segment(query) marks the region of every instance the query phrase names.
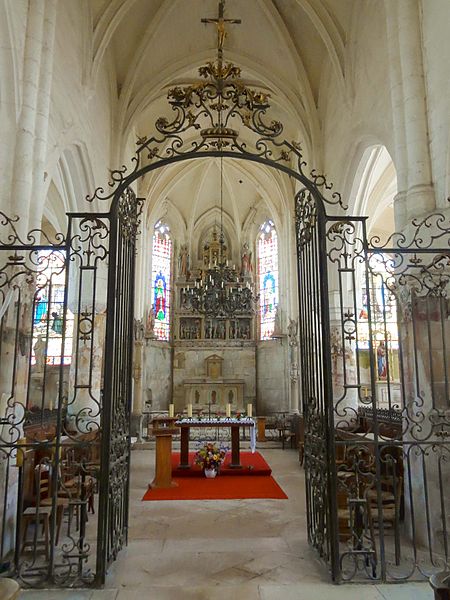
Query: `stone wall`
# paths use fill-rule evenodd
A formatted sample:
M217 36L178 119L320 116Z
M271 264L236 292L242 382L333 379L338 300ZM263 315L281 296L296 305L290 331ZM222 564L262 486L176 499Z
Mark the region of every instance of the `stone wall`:
M287 340L273 340L259 343L257 349L257 406L256 408L257 414L262 415L278 411L289 411L288 389L289 385L289 379L287 366L288 354L288 347Z
M256 394L256 386L255 367L256 363L255 346L251 343L245 343L241 346L233 347L216 346L200 347L191 347L180 345L176 345L174 350L173 395L176 410L183 410L185 405L185 390L183 386L184 380L200 377L206 377L206 366L205 361L210 355L217 354L223 358L223 370L222 375L224 379L244 379L244 397L243 401L244 407L250 402L254 402Z
M143 347L143 403L144 411L149 410L155 411L160 410L167 410L169 404L172 396L172 380L171 376L172 366L172 349L168 343L152 341L147 340Z

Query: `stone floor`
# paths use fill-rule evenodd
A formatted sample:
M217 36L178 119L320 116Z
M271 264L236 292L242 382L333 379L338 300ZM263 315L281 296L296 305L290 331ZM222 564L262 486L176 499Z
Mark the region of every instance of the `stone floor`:
M154 452L147 450L133 451L132 462L129 545L111 569L105 590L41 591L22 592L21 600L229 600L316 600L321 597L332 600L432 600L433 594L428 584L376 585L330 585L326 572L307 543L306 530L303 470L299 468L295 451L270 449L263 452L278 482L289 496L288 500L140 502L148 483L152 478Z

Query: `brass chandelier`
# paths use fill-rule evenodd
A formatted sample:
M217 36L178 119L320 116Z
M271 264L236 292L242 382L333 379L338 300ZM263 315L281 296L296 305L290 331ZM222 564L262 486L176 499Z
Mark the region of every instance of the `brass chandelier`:
M245 278L241 277L235 267L229 267L223 227L223 157L220 157L220 229L218 241L216 232L214 228L212 242L205 245L204 250L210 250L207 267L195 281L192 286L188 284L183 290L184 305L195 311L208 317L222 317L231 318L239 316L254 314L256 304L259 298L254 294L251 280L244 281Z

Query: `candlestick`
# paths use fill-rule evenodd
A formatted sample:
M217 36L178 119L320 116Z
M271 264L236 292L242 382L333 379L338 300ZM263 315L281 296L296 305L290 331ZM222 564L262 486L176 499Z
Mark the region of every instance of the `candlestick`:
M247 416L252 417L252 405L253 404L249 403L247 405Z
M227 417L231 417L231 405L229 402L226 407L226 415Z
M192 404L188 404L187 407L187 414L188 418L192 418Z
M174 404L172 403L170 404L169 405L169 417L173 418L174 416Z

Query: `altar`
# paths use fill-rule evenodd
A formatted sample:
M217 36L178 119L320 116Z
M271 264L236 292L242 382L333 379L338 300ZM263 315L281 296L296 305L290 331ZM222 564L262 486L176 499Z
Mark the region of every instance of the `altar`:
M189 460L189 440L191 428L213 427L224 428L231 428L231 449L232 455L230 468L241 468L240 457L240 427L250 427L250 440L252 453L255 453L256 443L256 436L255 421L250 417L237 418L231 417L220 418L216 417L211 417L207 418L183 418L176 421L175 426L180 428L181 432L180 449L180 463L179 468L190 469Z

